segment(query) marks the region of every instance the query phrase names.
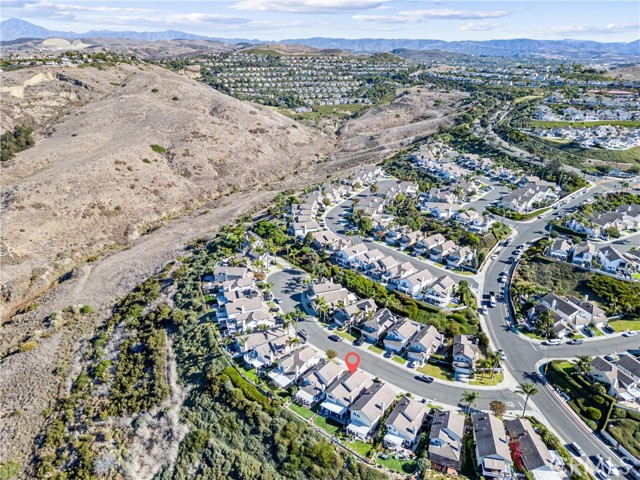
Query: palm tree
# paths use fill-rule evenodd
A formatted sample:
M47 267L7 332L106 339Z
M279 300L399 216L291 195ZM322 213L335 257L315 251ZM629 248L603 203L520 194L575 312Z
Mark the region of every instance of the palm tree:
M493 379L495 374L495 369L499 367L500 367L501 355L496 352L491 352L487 357L487 365L491 370L491 374L490 378Z
M488 365L488 361L484 359L479 359L476 363L476 369L481 375L480 382L481 380L481 383L484 378Z
M548 309L544 309L544 310L537 314L537 324L539 331L541 331L546 338L550 338L551 336L552 330L555 323L552 312Z
M328 314L329 310L329 306L324 298L318 298L316 301L316 308L318 312L320 315L320 319L326 321L326 315Z
M586 376L590 372L592 359L590 355L582 355L577 357L576 361L574 362L576 366L577 370L581 376Z
M301 340L297 337L290 337L286 340L285 344L290 347L293 346L299 345L301 342Z
M465 390L462 395L461 398L461 402L467 405L467 414L470 415L470 409L472 405L475 407L477 402L477 400L479 397L479 392L475 391L467 391Z
M527 406L529 398L535 394L539 393L539 390L534 384L527 382L521 383L517 386L516 392L525 396L525 401L523 409L522 416L523 418L525 415Z

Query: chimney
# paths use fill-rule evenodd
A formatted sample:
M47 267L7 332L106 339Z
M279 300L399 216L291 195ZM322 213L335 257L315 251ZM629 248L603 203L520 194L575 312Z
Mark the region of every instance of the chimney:
M590 295L586 294L584 296L584 301L587 302L589 301L589 296Z
M295 377L296 379L299 378L300 370L299 364L298 366L296 363L295 370Z
M553 299L552 303L551 308L555 310L557 301L556 299Z
M386 405L386 402L383 401L381 406L382 408L383 413L384 413Z

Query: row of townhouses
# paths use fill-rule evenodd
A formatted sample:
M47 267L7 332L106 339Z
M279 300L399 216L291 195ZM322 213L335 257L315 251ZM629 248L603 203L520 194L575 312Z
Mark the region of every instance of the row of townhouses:
M634 250L623 253L611 245L600 246L590 241L583 241L576 245L564 238L558 237L548 248L546 253L551 257L560 260L570 262L584 268L593 269L628 277L631 272L640 271L640 251Z
M608 239L608 233L611 229L615 229L621 232L640 228L640 205L632 204L634 205L622 204L615 211L603 212L596 212L591 215L586 215L574 216L565 221L564 226L573 230L578 233L585 234L592 238Z

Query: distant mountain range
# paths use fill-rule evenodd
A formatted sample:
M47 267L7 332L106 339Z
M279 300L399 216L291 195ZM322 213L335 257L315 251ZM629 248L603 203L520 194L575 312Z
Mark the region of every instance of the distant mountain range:
M640 40L627 43L604 43L582 40L543 40L521 39L477 41L459 41L396 39L385 39L375 38L353 39L316 37L303 39L286 39L278 43L303 45L323 49L339 49L365 53L403 51L438 51L478 56L539 57L578 60L598 60L610 62L629 62L640 61ZM198 35L172 30L157 32L116 31L94 30L83 33L50 30L20 19L12 18L0 23L0 40L9 41L21 38L44 38L57 37L70 39L95 37L112 38L123 38L150 41L183 39L188 40L211 40L232 43L269 43L263 41L244 39L228 39Z

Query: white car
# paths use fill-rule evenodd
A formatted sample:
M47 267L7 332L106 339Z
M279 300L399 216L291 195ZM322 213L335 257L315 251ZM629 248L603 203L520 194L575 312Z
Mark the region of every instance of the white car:
M628 330L621 334L625 337L633 337L637 335L638 334L637 331L630 331Z
M480 308L480 313L484 315L488 314L488 309L486 305L482 305Z
M495 260L499 257L498 256L497 254L493 254L491 257L491 260Z

